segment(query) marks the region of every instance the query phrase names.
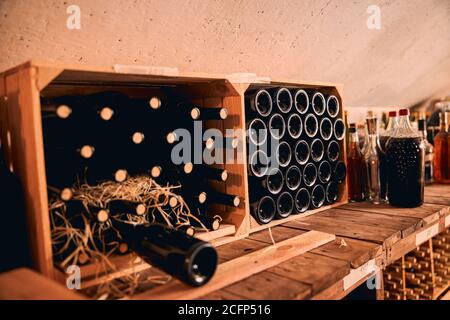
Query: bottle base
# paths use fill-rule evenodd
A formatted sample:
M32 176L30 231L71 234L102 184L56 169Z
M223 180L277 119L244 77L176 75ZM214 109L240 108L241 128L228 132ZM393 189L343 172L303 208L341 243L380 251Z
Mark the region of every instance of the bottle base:
M421 202L416 204L412 204L406 203L408 204L402 203L394 203L390 202L389 204L394 207L403 208L414 208L419 207L423 205L423 201Z

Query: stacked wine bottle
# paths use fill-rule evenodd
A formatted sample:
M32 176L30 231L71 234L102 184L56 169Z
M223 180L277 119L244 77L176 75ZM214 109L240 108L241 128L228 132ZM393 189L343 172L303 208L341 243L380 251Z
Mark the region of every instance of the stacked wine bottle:
M267 224L275 218L285 218L292 214L301 213L311 209L317 209L326 204L334 204L339 198L339 185L345 181L346 173L345 163L341 161L341 147L345 134L345 126L341 116L339 99L334 95L327 95L318 91L290 88L251 88L246 93L246 116L248 135L247 150L249 150L249 192L252 216L261 224Z
M390 300L428 300L437 299L447 290L450 283L450 269L449 265L450 257L450 230L448 229L422 244L402 258L387 267L384 273L384 298Z
M178 186L177 191L196 217L192 222L194 228L200 228L198 221L209 230L217 230L221 219L208 216L207 211L209 204L218 204L232 206L239 206L240 200L239 196L225 194L211 188L209 182L214 179L224 184L228 177L226 170L202 164L193 164L194 160L189 159L178 164L174 164L171 154L176 143L183 140L182 132L176 129L183 129L194 138L194 121L225 120L228 115L227 109L220 106L209 108L204 108L191 103L183 97L172 94L141 98L130 97L118 92L104 92L96 94L50 98L42 98L44 145L48 185L51 192L67 202L71 201L72 187L76 182L94 185L107 181L124 182L130 177L144 174L150 176L162 186ZM107 208L97 208L103 212L113 210L140 215L146 211L145 204L135 203L131 199L125 203L115 203ZM217 141L209 139L202 144L201 153L204 148L212 149ZM167 205L174 207L178 200L172 197ZM195 141L190 146L190 154L194 155ZM237 144L224 141L222 145L231 145L234 149ZM167 224L166 219L161 219L160 223ZM178 221L170 221L174 226ZM190 227L187 232L192 233Z

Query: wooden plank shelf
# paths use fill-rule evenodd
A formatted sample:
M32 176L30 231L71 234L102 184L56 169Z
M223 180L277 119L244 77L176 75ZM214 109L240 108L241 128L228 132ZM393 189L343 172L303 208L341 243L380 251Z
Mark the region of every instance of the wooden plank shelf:
M139 289L136 298L174 298L181 296L204 299L341 299L358 286L382 270L386 266L415 248L417 240L425 243L434 233L427 234L428 230L442 232L449 223L450 194L445 187L432 185L426 187L426 195L440 192L440 198L449 205L426 203L422 207L410 209L396 208L386 205L375 205L367 203L351 203L286 222L268 229L252 233L248 237L225 244L217 248L221 266L234 260L264 252L270 253L270 247L282 244L290 239L304 235L311 231L321 231L336 235L336 239L295 257L268 267L256 274L252 272L246 277L243 273L228 285L224 282L215 285L206 290L193 292L174 280L162 286L153 286ZM154 268L145 271L147 276L162 276L162 272Z
M441 232L450 226L450 185L433 185L425 187L425 204L417 208L397 208L387 205L375 205L367 203L350 203L306 217L300 217L271 229L272 238L267 230L252 234L249 239L267 243L275 242L289 237L294 232L305 232L309 230L316 230L336 234L336 240L319 247L301 256L294 258L268 270L263 274L253 275L251 279L246 279L235 284L204 296L202 299L257 299L262 296L266 299L283 299L287 297L306 299L341 299L358 286L380 272L387 265L414 249L419 244L429 240L436 233ZM272 291L272 283L267 273L272 273L295 282L295 288L291 289L292 285L286 287L289 292L279 293L277 289ZM221 248L223 254L227 254L227 246ZM284 280L278 280L277 285L283 286ZM252 288L253 284L256 292L244 288ZM442 288L441 294L448 288ZM239 241L234 244L239 246Z

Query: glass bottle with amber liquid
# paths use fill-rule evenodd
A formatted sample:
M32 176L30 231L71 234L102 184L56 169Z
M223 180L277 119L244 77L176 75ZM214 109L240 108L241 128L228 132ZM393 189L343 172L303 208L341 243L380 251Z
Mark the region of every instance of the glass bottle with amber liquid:
M442 183L450 184L450 134L448 128L450 112L444 112L440 114L440 132L435 136L434 141L434 149L435 153L434 158L434 178L435 182Z
M431 184L434 180L433 181L434 169L434 149L432 144L428 142L427 138L427 134L426 119L422 117L418 119L418 127L419 131L421 134L424 142L425 148L425 173L424 178L425 184Z
M364 201L365 199L366 173L364 159L360 149L359 142L358 134L356 130L355 124L350 124L349 131L349 148L347 152L347 177L348 197L349 201Z

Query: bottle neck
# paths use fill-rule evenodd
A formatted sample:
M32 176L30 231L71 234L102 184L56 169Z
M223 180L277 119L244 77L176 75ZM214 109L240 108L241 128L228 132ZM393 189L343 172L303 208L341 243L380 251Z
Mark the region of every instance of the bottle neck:
M351 145L351 146L355 145L356 147L359 143L359 138L357 132L350 132L349 135L349 142Z
M420 134L421 132L422 138L426 139L427 137L427 130L426 123L425 119L419 119L418 123L418 127Z
M385 130L387 132L393 132L398 126L398 118L396 117L389 117L388 123Z
M398 124L398 128L405 129L413 130L409 119L409 116L405 115L406 116L400 116L399 122Z
M446 113L442 113L440 119L440 131L443 132L448 132L448 112L444 112Z

